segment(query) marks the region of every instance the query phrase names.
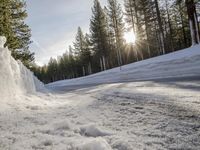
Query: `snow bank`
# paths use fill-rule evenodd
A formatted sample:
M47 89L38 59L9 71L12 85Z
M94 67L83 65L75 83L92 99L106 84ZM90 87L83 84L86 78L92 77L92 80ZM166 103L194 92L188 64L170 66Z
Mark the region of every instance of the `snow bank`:
M6 38L0 36L0 95L1 99L2 99L6 97L12 98L12 97L20 94L31 93L35 93L36 91L40 91L45 88L44 87L43 83L42 83L34 76L32 72L25 67L20 61L16 61L11 55L11 52L7 49L9 48L4 48L4 45L6 41Z

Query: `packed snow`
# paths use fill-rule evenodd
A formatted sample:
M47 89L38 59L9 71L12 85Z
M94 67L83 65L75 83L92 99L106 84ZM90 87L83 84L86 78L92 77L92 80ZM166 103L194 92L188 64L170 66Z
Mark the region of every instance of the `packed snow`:
M35 78L31 72L24 67L21 63L14 60L10 55L8 49L3 47L6 39L0 38L0 97L0 150L104 150L129 150L152 149L185 149L200 150L200 62L200 46L193 47L177 52L143 61L124 66L121 71L117 68L86 77L70 80L66 80L53 83L46 85L47 90L42 83Z

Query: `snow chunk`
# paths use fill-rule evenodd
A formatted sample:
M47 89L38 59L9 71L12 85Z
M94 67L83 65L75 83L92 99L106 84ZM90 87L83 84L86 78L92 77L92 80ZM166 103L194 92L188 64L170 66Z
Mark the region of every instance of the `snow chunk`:
M70 122L68 121L64 121L54 124L55 129L58 130L69 130L73 129L73 128Z
M108 131L103 131L97 127L93 124L89 124L91 125L88 125L80 127L80 134L83 135L90 137L107 136L112 134L107 132Z
M4 36L0 36L0 48L4 48L4 44L6 43L6 38Z
M123 141L115 141L112 145L113 148L119 150L131 150L134 148L130 145L128 144L130 143Z
M84 144L79 145L79 148L77 149L82 150L112 150L112 149L105 139L101 138L97 138L90 140L83 143Z

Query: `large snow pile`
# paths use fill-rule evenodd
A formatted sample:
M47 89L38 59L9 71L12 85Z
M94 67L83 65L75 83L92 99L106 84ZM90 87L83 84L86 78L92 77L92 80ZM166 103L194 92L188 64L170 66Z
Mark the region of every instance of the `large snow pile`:
M179 51L168 54L162 56L156 57L142 61L123 66L122 67L121 71L119 67L85 77L75 79L60 81L48 84L47 87L53 88L57 88L59 89L65 86L79 85L92 84L113 83L118 82L132 81L145 80L151 79L166 78L172 77L195 76L199 76L200 72L200 45L196 45L196 46Z
M15 96L16 95L28 93L33 93L39 90L44 89L44 85L34 76L32 72L25 67L20 61L16 61L11 55L11 52L7 49L9 48L4 48L4 45L6 41L6 38L0 36L0 95L1 99L8 97L10 98Z

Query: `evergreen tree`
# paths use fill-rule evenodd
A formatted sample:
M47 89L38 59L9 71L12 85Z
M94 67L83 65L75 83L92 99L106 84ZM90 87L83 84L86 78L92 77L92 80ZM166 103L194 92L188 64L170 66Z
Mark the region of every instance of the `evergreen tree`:
M161 17L160 11L159 7L158 0L154 0L156 11L158 24L159 30L160 44L160 46L162 54L165 54L165 40L163 27L163 23Z
M125 20L128 25L128 29L130 28L132 30L136 37L137 41L140 41L141 35L140 36L141 32L140 19L138 15L139 8L139 4L137 0L124 0L125 12L125 16L126 16Z
M75 54L76 56L80 56L84 48L85 43L84 39L85 41L84 37L85 38L81 28L79 26L78 28L75 40L74 44L74 48Z
M78 74L81 74L81 69L82 71L82 75L84 75L84 77L87 73L88 75L88 68L89 64L91 67L91 56L90 43L88 35L84 36L84 35L80 27L79 27L77 32L76 39L74 43L74 48L77 64L78 62L77 66L78 64L77 70L78 68Z
M194 0L185 0L185 3L187 8L188 18L189 18L190 30L192 42L192 45L199 44L200 42L200 37L198 21L196 9L196 5Z
M115 39L114 32L113 28L110 27L110 23L112 20L113 19L109 17L109 11L105 5L104 10L106 21L106 28L107 34L108 50L109 50L108 54L107 63L107 67L113 68L114 67L118 66L117 62L117 58L115 46L116 42L115 44Z
M20 59L25 65L29 65L34 59L34 54L29 51L29 44L31 43L30 39L31 35L31 31L29 27L25 23L25 18L27 17L27 13L25 9L26 4L24 1L18 0L1 0L0 3L0 15L1 13L0 20L0 35L4 35L7 39L7 43L6 44L8 47L12 52L13 57L16 59Z
M50 77L49 82L53 82L59 79L57 77L58 67L57 60L52 58L50 58L50 60L48 64L47 73L49 76Z
M95 57L97 57L100 61L101 70L106 70L106 61L108 58L109 54L108 37L107 24L106 15L100 4L98 0L94 0L94 5L92 9L92 17L90 25L91 39L92 44Z
M124 29L123 14L121 6L117 1L118 0L108 0L108 9L109 13L108 14L110 18L111 22L110 23L110 27L113 29L115 38L115 46L117 51L118 61L118 65L121 66L122 64L122 51L124 47L123 48L124 44L124 38L123 40Z
M92 60L92 47L91 40L89 34L86 33L85 38L85 46L84 55L83 62L84 60L86 67L85 65L87 72L86 70L87 74L92 74L92 64L91 66Z

